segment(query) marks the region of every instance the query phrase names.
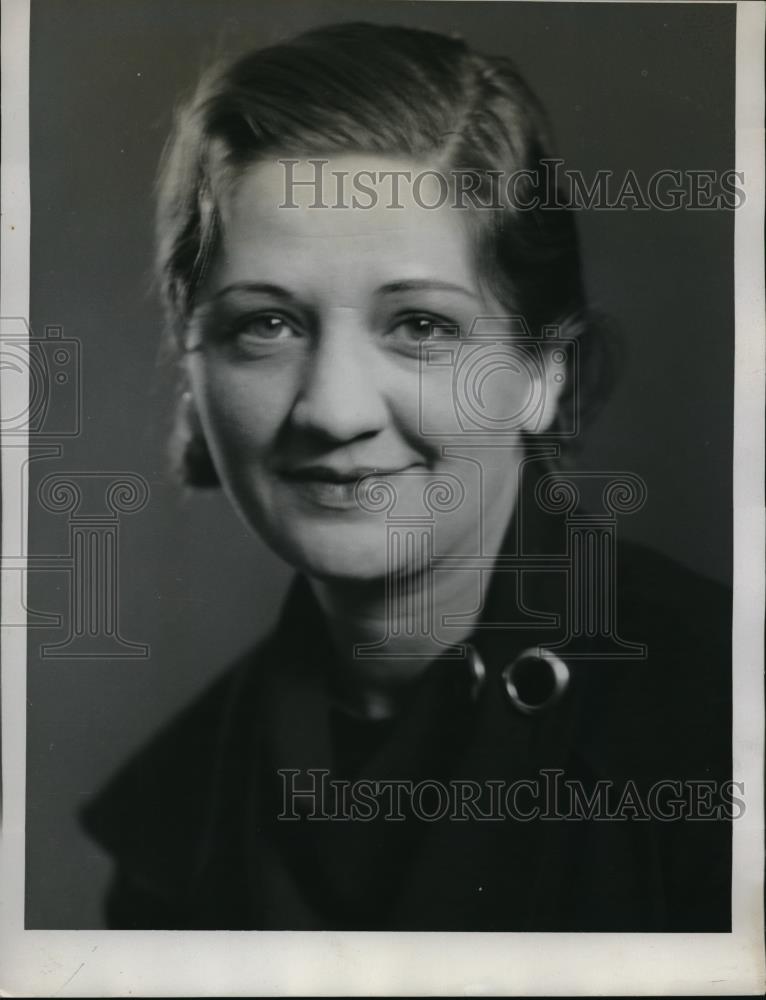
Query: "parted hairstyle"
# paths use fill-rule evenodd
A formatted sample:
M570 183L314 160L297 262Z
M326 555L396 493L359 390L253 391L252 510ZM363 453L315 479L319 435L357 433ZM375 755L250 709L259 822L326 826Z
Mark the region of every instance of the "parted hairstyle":
M579 339L577 379L569 378L558 409L572 406L567 396L577 383L581 411L589 410L612 380L603 322L589 312L582 280L579 247L573 212L556 197L555 173L544 167L553 158L549 125L539 101L507 58L476 54L463 40L428 31L363 23L324 26L277 45L248 53L227 65L214 67L204 74L191 99L178 108L157 181L157 272L170 341L182 350L183 334L221 237L220 205L228 184L242 170L266 156L313 157L352 152L406 157L447 173L471 172L479 179L473 195L492 208L472 208L479 272L508 312L523 317L531 331L558 325L562 336ZM219 485L188 391L180 399L173 449L176 468L187 485ZM515 198L493 180L498 174L519 176Z

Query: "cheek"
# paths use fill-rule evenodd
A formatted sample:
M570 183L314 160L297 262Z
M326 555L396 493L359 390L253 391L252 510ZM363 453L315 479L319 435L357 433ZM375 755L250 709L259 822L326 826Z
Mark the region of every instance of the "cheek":
M266 449L274 439L292 404L291 380L284 377L265 377L253 367L239 367L195 358L189 365L189 380L208 442L219 455L241 458L247 455L252 457Z
M490 425L500 427L506 432L517 432L524 428L532 415L539 409L541 402L538 389L539 383L529 377L526 371L517 371L512 367L504 369L499 368L491 373L482 385L481 392L474 395L474 406L480 397L479 412Z
M459 413L456 403L453 375L452 371L433 369L424 369L421 376L420 395L418 403L418 418L421 431L426 437L438 439L440 435L453 434L460 428L456 421Z
M518 358L504 346L464 347L446 363L440 360L441 351L433 352L434 362L424 365L421 378L419 422L427 435L459 435L465 432L485 432L502 435L515 434L525 426L530 414L539 408L539 381L528 364L520 364Z

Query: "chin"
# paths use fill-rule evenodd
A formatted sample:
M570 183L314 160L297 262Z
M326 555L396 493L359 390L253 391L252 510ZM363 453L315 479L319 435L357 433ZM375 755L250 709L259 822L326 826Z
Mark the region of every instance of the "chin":
M393 567L387 557L387 537L385 524L369 524L349 526L325 526L314 524L278 539L273 536L269 541L277 553L297 570L317 579L368 582L384 580Z

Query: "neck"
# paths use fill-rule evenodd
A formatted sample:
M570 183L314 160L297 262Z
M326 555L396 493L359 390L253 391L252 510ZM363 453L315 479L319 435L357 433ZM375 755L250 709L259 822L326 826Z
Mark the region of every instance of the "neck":
M396 713L410 683L422 674L444 648L464 641L472 632L480 616L491 573L438 568L438 564L413 572L411 566L393 577L368 581L348 580L311 580L312 587L325 616L330 634L337 651L331 682L339 701L352 713L371 718L386 718ZM499 553L508 521L507 517L484 540L483 555L493 557ZM459 615L460 624L445 624L444 618Z

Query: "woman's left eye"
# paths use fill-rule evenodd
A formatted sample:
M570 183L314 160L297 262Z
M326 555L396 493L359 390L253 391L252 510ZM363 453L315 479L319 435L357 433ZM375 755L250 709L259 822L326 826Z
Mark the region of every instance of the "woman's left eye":
M437 328L450 326L448 321L432 315L411 315L399 319L392 325L390 334L400 340L417 343L431 337Z

